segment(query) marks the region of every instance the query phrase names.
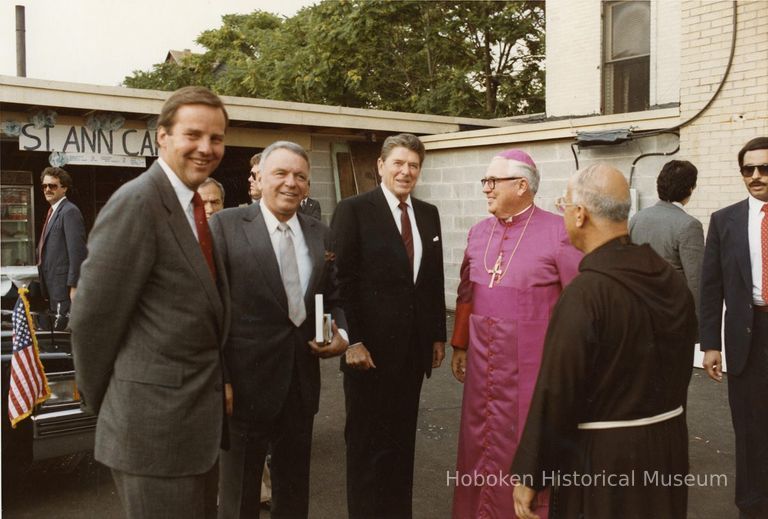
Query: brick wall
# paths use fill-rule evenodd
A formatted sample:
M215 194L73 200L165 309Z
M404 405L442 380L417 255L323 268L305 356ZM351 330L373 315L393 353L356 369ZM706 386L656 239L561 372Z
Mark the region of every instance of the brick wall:
M548 116L588 115L600 113L601 97L601 4L600 0L575 0L573 1L560 1L547 6L546 15L546 111Z
M309 154L311 166L311 189L310 196L319 201L321 207L322 217L322 221L329 225L336 203L335 180L331 155L332 146L334 142L346 142L339 139L312 135L311 150Z
M653 0L651 4L651 44L650 105L655 106L680 102L680 89L681 57L680 44L681 40L680 19L681 13L680 0Z
M681 150L679 155L696 164L699 170L698 187L689 205L689 211L706 225L712 212L746 197L746 190L737 169L737 151L750 139L757 136L768 136L768 3L762 0L738 1L737 40L732 68L723 89L709 108L691 124L681 129ZM684 0L681 4L682 15L681 34L681 117L686 120L698 113L713 95L723 76L730 52L733 17L732 3L727 1Z
M743 0L738 3L738 32L733 66L721 92L709 108L696 121L680 129L680 138L666 134L640 139L617 146L588 148L579 153L580 168L598 161L608 161L629 176L632 162L642 154L672 151L679 143L680 151L673 156L653 156L640 159L632 176L632 187L636 189L640 210L656 202L655 179L662 165L673 158L692 161L699 169L698 187L687 209L707 226L711 212L744 198L746 191L737 170L736 155L742 144L756 136L768 136L768 11L765 0ZM446 283L446 303L453 308L461 260L469 227L488 214L479 182L492 155L511 146L530 152L542 171L542 180L536 204L552 211L554 199L564 191L567 177L576 168L570 148L571 139L541 137L521 142L523 132L535 133L534 127L555 131L551 122L524 127L511 127L503 132L469 132L466 139L477 139L481 134L494 141L494 145L466 147L466 143L437 136L426 139L428 151L422 178L415 195L438 205L443 224ZM725 0L672 0L652 3L652 36L657 49L652 65L657 79L664 77L670 81L652 83L651 99L659 103L670 102L676 95L680 102L681 123L700 111L713 95L723 76L730 51L733 3ZM547 13L548 45L547 97L548 115L559 115L580 113L593 113L594 91L600 91L591 69L594 65L594 43L600 39L598 1L557 2ZM565 119L557 122L563 129L574 128L574 123L584 119ZM632 120L626 120L624 127L636 126ZM669 122L657 127L661 129L677 124ZM679 40L679 53L672 47ZM502 135L507 135L509 144L505 144Z
M446 284L446 303L449 308L454 308L460 268L469 228L480 220L488 216L487 206L480 182L492 157L502 150L513 147L522 149L529 153L537 164L541 173L541 181L536 198L536 205L546 210L555 211L554 200L564 193L568 177L576 170L575 161L570 148L571 140L561 139L528 143L439 150L428 150L423 171L414 195L438 206L441 217ZM580 168L596 162L605 161L614 165L629 175L631 164L642 153L673 150L677 144L676 136L662 135L611 147L599 147L584 149L578 155ZM638 161L632 184L641 192L641 206L656 202L655 191L655 178L661 167L668 159L664 157L649 157Z
M546 112L549 117L592 115L601 113L602 73L602 2L598 0L573 0L550 3L546 16ZM655 106L678 102L680 82L680 0L651 0L651 16L650 105Z

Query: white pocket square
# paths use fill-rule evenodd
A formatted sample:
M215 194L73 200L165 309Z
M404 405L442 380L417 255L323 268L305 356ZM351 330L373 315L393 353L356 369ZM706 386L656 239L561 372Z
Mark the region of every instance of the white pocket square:
M436 242L440 241L439 236L435 236L432 241L435 242Z

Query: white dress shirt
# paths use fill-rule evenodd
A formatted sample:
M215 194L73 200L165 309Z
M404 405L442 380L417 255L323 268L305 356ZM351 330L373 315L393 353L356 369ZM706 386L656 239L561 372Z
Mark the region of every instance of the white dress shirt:
M175 192L181 206L185 213L187 220L196 239L199 241L196 225L194 219L194 207L192 200L195 192L186 186L161 157L156 160L167 176Z
M413 281L416 282L423 253L422 243L417 225L410 194L405 201L408 207L408 213L411 224L413 239L414 256L413 261ZM401 222L402 211L399 207L400 201L393 193L388 190L384 184L381 184L381 188L394 218L398 230L402 235Z
M305 295L307 290L312 268L312 262L307 244L302 231L300 223L295 213L286 223L292 233L292 238L298 267L302 293ZM278 226L280 222L266 206L262 198L259 204L271 241L275 255L280 266L281 259L279 249L280 233Z
M748 233L752 280L752 294L753 304L761 306L768 305L768 301L764 301L762 297L762 264L761 241L761 228L762 220L766 215L761 211L765 203L749 195L748 201L749 205L748 218Z
M49 221L53 218L53 216L58 208L66 197L67 196L63 196L63 197L56 202L56 203L51 206L51 210L52 209Z
M286 222L292 233L292 235L299 273L302 293L306 295L308 284L312 269L312 261L307 244L302 231L301 226L296 213ZM267 208L262 198L259 202L259 205L269 234L273 249L279 265L281 260L279 250L280 231L278 229L279 222L272 212ZM339 334L345 341L349 341L347 330L339 328ZM315 318L312 316L306 316L309 318Z

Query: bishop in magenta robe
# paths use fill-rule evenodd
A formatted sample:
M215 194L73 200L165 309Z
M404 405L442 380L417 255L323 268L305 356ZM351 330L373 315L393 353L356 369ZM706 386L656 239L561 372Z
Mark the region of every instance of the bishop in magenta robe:
M546 329L554 307L563 288L576 276L582 255L570 243L561 217L537 207L532 201L540 178L533 160L521 150L509 150L494 158L482 182L492 216L471 227L462 266L452 344L454 349L452 365L455 375L464 385L453 508L453 518L514 517L513 491L508 474L525 423L540 365ZM540 494L538 511L545 518L548 495Z

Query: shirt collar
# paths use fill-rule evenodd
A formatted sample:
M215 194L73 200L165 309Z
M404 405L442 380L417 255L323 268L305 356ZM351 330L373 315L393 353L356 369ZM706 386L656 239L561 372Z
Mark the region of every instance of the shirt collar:
M258 203L267 227L269 234L272 234L277 231L278 226L280 222L266 206L262 197ZM285 223L289 226L292 231L294 236L298 236L301 231L301 227L296 213L287 221Z
M182 207L186 210L192 200L195 192L185 185L162 158L158 158L157 161L167 176L173 188Z
M762 210L763 206L767 203L756 198L750 194L748 198L749 208L749 213L755 213L759 214Z
M52 215L66 198L66 196L64 196L51 206L51 213Z
M675 201L674 200L671 204L676 206L682 210L685 211L684 205L682 203Z
M398 208L401 201L383 184L381 184L381 188L388 204L391 210L394 211L394 209ZM410 207L412 207L410 193L404 202Z
M524 209L513 215L504 220L505 223L512 223L517 218L524 214L530 210L531 210L534 205L532 202L531 204Z

